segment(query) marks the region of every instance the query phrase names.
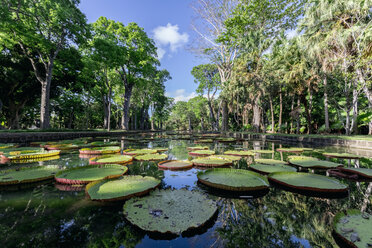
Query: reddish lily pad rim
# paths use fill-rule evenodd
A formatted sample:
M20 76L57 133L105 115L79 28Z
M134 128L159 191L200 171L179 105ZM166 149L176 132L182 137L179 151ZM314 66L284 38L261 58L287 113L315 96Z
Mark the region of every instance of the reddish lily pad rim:
M167 160L158 163L158 167L162 169L177 170L181 170L188 169L193 167L193 163L188 161L174 160ZM185 166L179 167L166 166L167 163L171 163L170 162L181 162L185 164Z

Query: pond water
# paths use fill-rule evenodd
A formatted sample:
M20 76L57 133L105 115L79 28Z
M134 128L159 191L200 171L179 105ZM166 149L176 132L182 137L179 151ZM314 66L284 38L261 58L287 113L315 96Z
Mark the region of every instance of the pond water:
M106 203L94 202L86 197L85 192L57 185L52 181L31 185L0 187L0 239L1 247L197 247L333 247L337 246L332 236L332 219L337 212L351 208L362 209L372 212L371 199L371 182L355 182L339 179L350 187L350 192L347 197L340 199L331 199L306 196L272 187L266 195L258 197L244 196L244 198L232 197L228 194L218 193L197 183L196 173L201 170L194 168L184 171L168 171L158 170L156 162L134 162L128 166L130 175L146 175L153 176L162 180L160 188L185 188L206 193L218 203L218 216L204 228L186 237L180 237L169 240L163 240L138 229L127 222L123 215L123 202ZM122 141L122 148L168 147L168 159L190 160L186 147L195 146L193 137L158 134L152 134L152 140L142 139L146 136L132 136L140 141ZM5 169L36 165L57 165L71 167L87 165L89 159L79 158L78 151L63 153L59 159L40 162L20 164L2 164L0 169ZM278 143L247 140L230 144L215 143L204 144L219 153L226 150L246 148L251 149L266 149L275 150L280 147L289 147ZM344 163L348 166L356 166L372 168L372 158L364 158L359 160L328 159ZM263 158L273 158L286 161L287 156L294 154L276 152L272 154L257 154ZM246 169L251 160L240 162L233 167ZM326 159L320 153L306 151L305 155ZM322 148L329 151L335 151L335 148ZM109 140L120 140L120 136Z

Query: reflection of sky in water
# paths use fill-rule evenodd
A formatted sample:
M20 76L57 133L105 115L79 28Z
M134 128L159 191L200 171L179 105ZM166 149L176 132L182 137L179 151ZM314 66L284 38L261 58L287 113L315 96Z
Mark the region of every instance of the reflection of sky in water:
M192 189L196 187L197 179L197 172L200 170L194 169L189 169L191 170L183 171L174 171L168 170L164 171L164 178L163 180L165 184L165 187L170 186L175 189L185 188Z

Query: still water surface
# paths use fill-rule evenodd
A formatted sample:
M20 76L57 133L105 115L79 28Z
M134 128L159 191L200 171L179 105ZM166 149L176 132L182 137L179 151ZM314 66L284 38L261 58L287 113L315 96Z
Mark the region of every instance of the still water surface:
M350 195L342 199L328 199L305 196L271 187L268 194L255 198L248 196L242 199L219 193L198 184L196 174L200 169L193 168L186 171L159 171L155 162L134 162L129 166L129 174L154 176L162 180L161 188L187 189L205 192L218 202L219 208L218 216L211 224L188 237L180 237L170 240L161 240L130 225L125 219L122 213L123 202L111 203L97 203L86 198L84 191L58 186L52 181L46 183L24 187L0 187L0 239L1 247L178 247L337 247L331 234L333 216L339 211L351 208L364 209L372 213L371 198L371 183L362 182L358 183L340 180L350 186ZM179 140L177 136L159 137L155 134L154 140L146 141L140 136L136 137L143 142L124 141L123 148L168 147L168 159L190 160L186 148L194 145L193 140ZM44 165L59 165L69 167L88 165L88 159L80 158L77 151L64 154L56 160L17 165L0 165L2 170L19 166ZM206 144L218 154L228 149L275 149L288 146L275 143L256 141L244 141L231 144ZM338 160L349 166L359 165L361 167L372 168L372 159L364 158L359 161ZM286 160L288 154L276 152L272 154L260 154L256 156ZM324 159L320 153L308 152L304 154ZM234 167L246 169L248 164L241 162ZM336 148L322 148L334 152Z

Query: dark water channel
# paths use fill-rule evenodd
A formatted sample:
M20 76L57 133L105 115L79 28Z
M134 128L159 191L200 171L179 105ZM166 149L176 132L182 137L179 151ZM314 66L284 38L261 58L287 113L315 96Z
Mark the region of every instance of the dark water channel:
M59 187L52 181L36 185L5 187L0 188L0 247L178 247L337 247L332 235L332 220L335 213L350 208L365 209L371 213L372 211L370 190L372 186L367 182L358 183L345 180L340 180L350 187L349 197L339 199L329 199L305 196L271 187L269 193L261 197L252 198L248 196L241 199L216 192L198 184L196 174L200 170L195 168L184 171L159 171L155 162L134 162L129 166L129 174L154 176L162 180L161 188L183 188L204 192L217 201L219 206L218 217L207 227L187 237L180 237L170 240L161 240L128 224L122 213L123 202L111 203L98 203L87 199L84 192L76 188ZM126 141L122 144L125 148L168 147L169 159L190 159L186 147L194 146L193 139L185 140L178 136L155 135L153 140L144 140L142 136L133 136L142 142ZM88 159L80 158L77 151L61 155L60 159L33 163L0 165L0 170L20 166L43 165L59 165L67 167L74 167L88 164ZM242 148L255 149L277 149L282 144L248 140L231 144L205 144L220 154L225 150ZM272 154L259 154L263 158L273 158L285 161L289 154L276 152ZM357 163L361 167L372 168L372 158L363 158ZM331 161L341 161L348 166L355 166L355 161L331 159ZM320 153L308 152L304 154L324 159ZM241 162L234 166L246 169L248 164ZM322 148L334 152L336 148Z

